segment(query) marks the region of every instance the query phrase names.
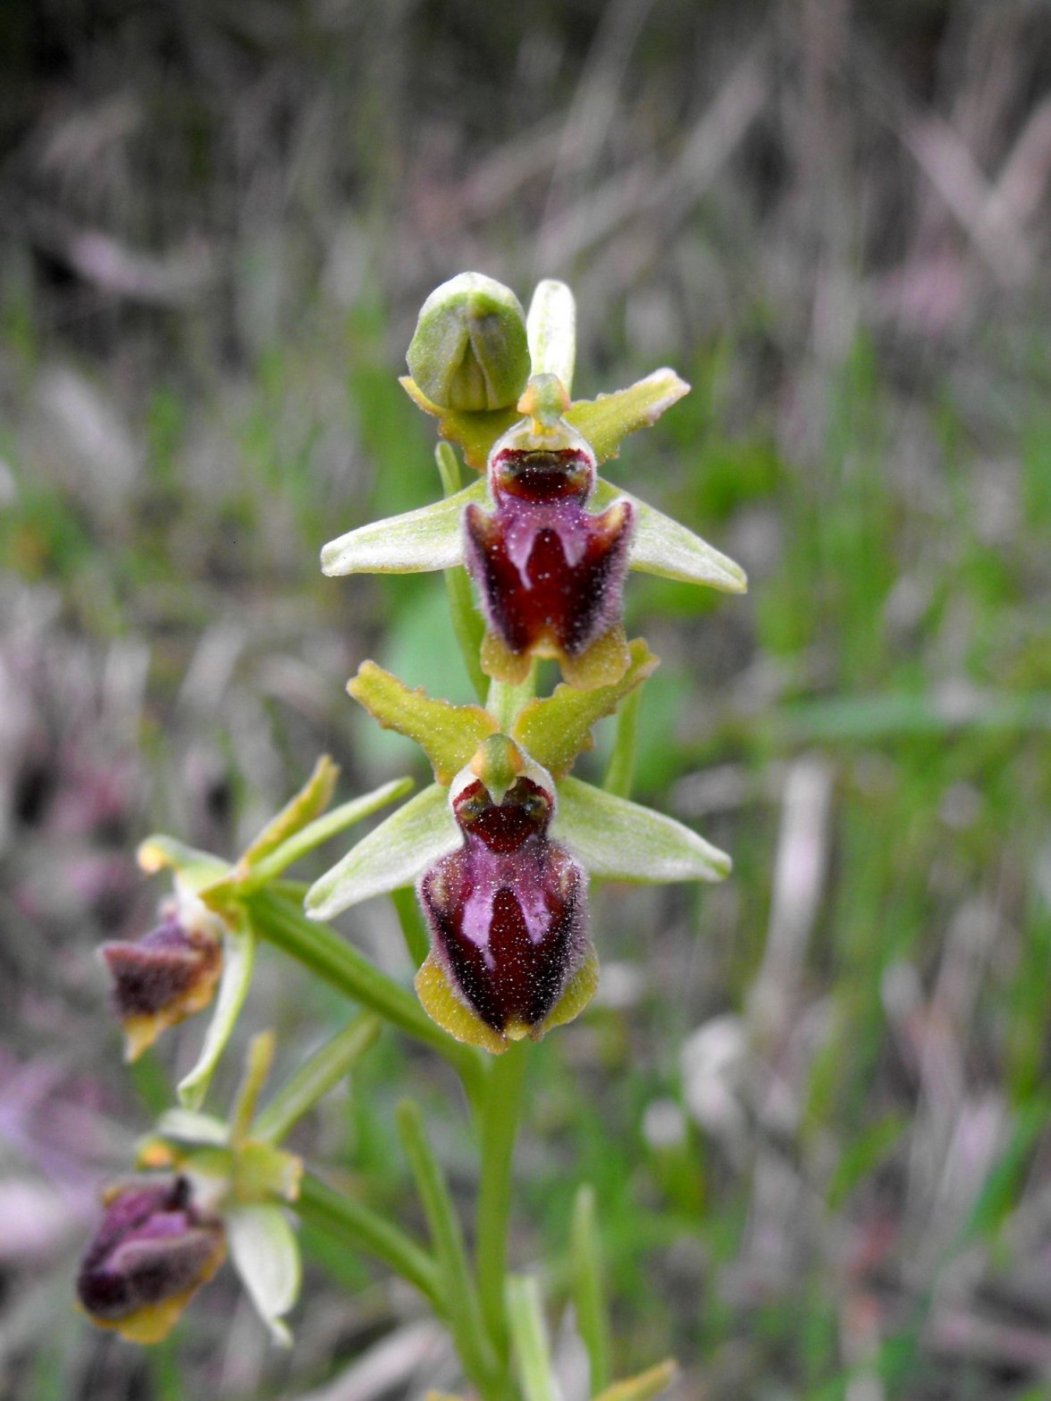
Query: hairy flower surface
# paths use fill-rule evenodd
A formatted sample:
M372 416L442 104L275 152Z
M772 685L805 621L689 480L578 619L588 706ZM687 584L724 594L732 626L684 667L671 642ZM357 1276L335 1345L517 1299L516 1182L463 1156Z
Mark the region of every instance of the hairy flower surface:
M517 777L499 801L475 774L475 764L454 784L449 797L453 816L464 838L461 848L438 860L419 882L418 894L432 934L433 959L460 1001L492 1031L503 1037L539 1036L573 975L582 967L592 950L586 936L586 876L565 848L547 836L554 809L554 789L548 777L531 765L532 775ZM438 975L426 966L422 976L425 1007L428 983Z
M112 1003L125 1031L127 1060L135 1060L166 1029L203 1009L211 1002L223 967L221 923L192 897L184 897L165 911L159 925L136 941L110 941L99 949L113 980Z
M76 1288L83 1308L98 1326L114 1329L131 1341L153 1343L166 1336L197 1289L212 1277L226 1256L225 1232L220 1221L195 1203L189 1178L179 1175L156 1178L140 1178L111 1188L104 1196L105 1212L100 1226L84 1255Z
M490 515L478 504L468 504L464 513L466 564L479 590L491 634L481 656L484 669L496 679L515 682L526 676L532 655L558 658L567 682L586 687L614 682L627 669L629 659L622 626L623 588L634 516L630 502L621 499L596 516L585 509L596 482L596 457L578 434L558 433L550 445L514 429L492 449L487 475L496 510Z

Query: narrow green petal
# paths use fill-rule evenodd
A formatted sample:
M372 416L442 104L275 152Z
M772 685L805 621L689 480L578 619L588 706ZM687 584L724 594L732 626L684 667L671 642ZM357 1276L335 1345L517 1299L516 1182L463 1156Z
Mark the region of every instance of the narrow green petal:
M392 729L416 742L423 749L432 765L438 782L448 787L455 776L473 756L484 739L495 732L497 725L493 717L479 705L457 705L430 697L421 689L413 689L372 661L362 662L357 674L348 684L348 691L385 729Z
M354 846L340 862L317 881L308 892L304 908L313 920L327 920L354 904L414 883L436 860L461 846L463 839L448 807L447 790L436 784L422 791Z
M461 446L466 464L480 472L485 472L489 452L495 442L523 416L513 407L490 411L466 412L438 406L425 395L411 377L405 375L399 382L416 405L426 413L438 419L438 428L440 436Z
M578 755L592 746L591 727L600 719L614 712L622 700L644 681L658 665L658 660L650 651L644 639L637 639L630 644L630 666L618 682L587 691L576 689L564 684L559 685L550 697L532 701L521 711L512 728L512 735L534 760L558 778L567 773Z
M232 1034L247 995L253 971L256 939L247 926L239 930L228 929L223 938L223 971L212 1017L196 1064L178 1085L179 1102L185 1108L197 1111L203 1101L216 1066Z
M392 573L411 573L449 569L463 563L462 520L464 508L471 503L484 503L488 487L483 478L451 496L419 509L364 525L325 544L321 554L322 572L328 576L339 576L365 572Z
M629 564L632 569L682 581L706 585L728 593L744 593L747 589L747 576L742 568L683 525L601 478L597 483L593 498L594 507L601 510L617 499L627 498L635 508L636 523L629 551Z
M528 312L527 331L531 365L531 375L552 374L556 376L567 392L571 392L575 362L576 340L575 329L576 323L575 302L572 292L565 283L551 279L543 279L536 287Z
M566 778L558 786L559 802L552 828L552 836L563 842L593 876L637 883L662 883L689 880L718 881L730 873L731 859L678 821L573 778Z
M644 427L652 426L661 415L689 391L690 387L672 369L662 368L625 389L598 396L595 400L580 400L572 404L564 417L590 444L600 463L617 456L624 437Z
M323 812L330 802L339 773L339 768L329 756L323 755L318 760L312 773L306 783L274 818L269 821L240 859L246 866L255 864Z
M224 1214L232 1260L252 1301L276 1342L283 1346L290 1346L291 1336L282 1318L293 1306L299 1294L301 1273L299 1248L295 1235L283 1210L272 1204L230 1206Z

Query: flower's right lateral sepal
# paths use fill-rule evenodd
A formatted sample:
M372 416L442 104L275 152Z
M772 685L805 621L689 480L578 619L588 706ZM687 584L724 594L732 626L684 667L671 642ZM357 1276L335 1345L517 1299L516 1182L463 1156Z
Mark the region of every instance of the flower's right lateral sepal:
M426 1011L453 1036L497 1053L526 1035L538 1040L549 1027L576 1015L590 997L596 981L593 951L587 936L586 876L566 849L547 835L556 800L552 779L505 736L493 736L453 783L449 799L463 845L437 862L421 879L417 892L431 932L432 951L417 976L417 990Z
M215 1274L226 1255L225 1233L219 1218L196 1201L189 1177L180 1175L138 1178L111 1188L104 1196L104 1219L85 1253L77 1282L78 1297L84 1310L98 1326L115 1330L131 1342L154 1343L164 1339L197 1289Z
M730 857L677 820L568 776L559 785L559 810L552 829L555 836L566 843L589 874L607 879L643 884L699 880L710 882L723 880L733 868Z

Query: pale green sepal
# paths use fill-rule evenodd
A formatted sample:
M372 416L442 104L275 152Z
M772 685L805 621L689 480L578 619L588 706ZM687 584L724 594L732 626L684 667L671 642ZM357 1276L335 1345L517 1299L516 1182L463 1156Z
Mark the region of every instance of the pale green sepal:
M457 705L430 697L421 689L413 689L372 661L364 661L347 687L349 694L364 707L383 728L392 729L417 743L424 751L432 765L437 781L447 787L456 775L473 756L483 741L497 729L497 721L478 705Z
M282 809L266 825L240 858L239 866L249 867L260 861L324 811L330 802L340 770L329 755L322 755L316 762L314 769L306 783Z
M689 880L718 881L728 876L732 865L730 858L678 821L570 777L559 783L559 801L551 831L552 837L563 842L593 876L636 883L662 883Z
M291 1345L291 1335L282 1317L295 1305L300 1289L301 1271L299 1247L294 1233L282 1209L274 1204L235 1205L226 1211L224 1218L233 1263L252 1301L275 1341L283 1347Z
M709 586L728 593L747 592L747 576L742 568L683 525L605 480L598 479L591 503L597 509L604 509L615 500L625 498L631 502L636 513L634 530L629 548L629 568L676 580Z
M157 1123L157 1133L165 1138L180 1142L222 1146L228 1142L228 1126L224 1121L214 1116L182 1108L171 1108L163 1113Z
M467 465L479 472L485 472L489 453L494 443L516 423L521 420L522 414L514 407L482 412L461 412L440 406L431 401L410 376L405 376L398 381L416 405L426 413L438 419L438 430L441 437L460 446Z
M557 377L567 392L571 392L575 363L576 341L576 319L575 300L570 289L565 283L552 279L543 279L536 287L530 306L526 323L531 365L531 375L552 374Z
M441 857L462 845L462 836L449 810L447 790L435 783L418 794L353 847L342 860L315 883L307 894L304 909L313 920L328 920L351 906L372 897L413 883Z
M655 1401L676 1379L680 1371L674 1360L669 1359L648 1369L632 1378L619 1381L598 1393L595 1397L595 1401Z
M223 942L224 967L211 1020L196 1064L178 1085L178 1097L183 1108L198 1110L203 1101L216 1066L231 1036L248 992L254 964L256 938L250 928L244 924L236 930L227 927Z
M580 400L572 404L565 414L566 419L588 441L600 463L617 456L623 439L639 429L653 425L662 414L688 392L690 387L671 369L661 368L626 389L600 395L594 400Z
M650 651L644 639L636 639L629 646L631 662L623 677L615 684L584 691L560 683L550 697L531 701L523 708L512 726L512 735L535 761L559 778L568 772L579 754L592 746L591 727L599 720L615 711L623 699L644 681L656 668L658 660Z
M171 869L177 873L182 883L195 894L227 874L230 864L210 854L191 847L172 837L162 834L154 834L140 843L136 853L138 865L146 874L153 874L165 869Z
M483 504L487 498L487 486L484 478L446 498L419 509L364 525L327 543L321 551L321 571L329 577L363 573L412 573L450 569L463 563L463 511L469 503Z

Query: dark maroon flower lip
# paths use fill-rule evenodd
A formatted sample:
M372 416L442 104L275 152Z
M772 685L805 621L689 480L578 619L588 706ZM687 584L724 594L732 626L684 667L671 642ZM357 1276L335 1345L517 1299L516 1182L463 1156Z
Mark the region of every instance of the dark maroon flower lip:
M81 1305L95 1322L147 1341L166 1332L188 1298L216 1272L225 1255L225 1234L221 1223L195 1204L189 1179L182 1175L135 1179L111 1189L104 1197L105 1211L99 1228L85 1252L76 1286Z
M477 584L490 628L510 652L578 656L622 618L623 588L634 516L630 502L616 502L601 514L591 515L574 496L540 502L507 496L499 501L492 515L473 505L465 511L466 553L468 569Z
M468 784L453 797L453 811L464 838L463 847L438 861L420 882L419 896L431 930L434 950L456 995L482 1022L500 1034L537 1027L544 1022L588 952L585 874L566 849L546 836L553 812L552 794L524 775L515 780L498 804L480 780Z

